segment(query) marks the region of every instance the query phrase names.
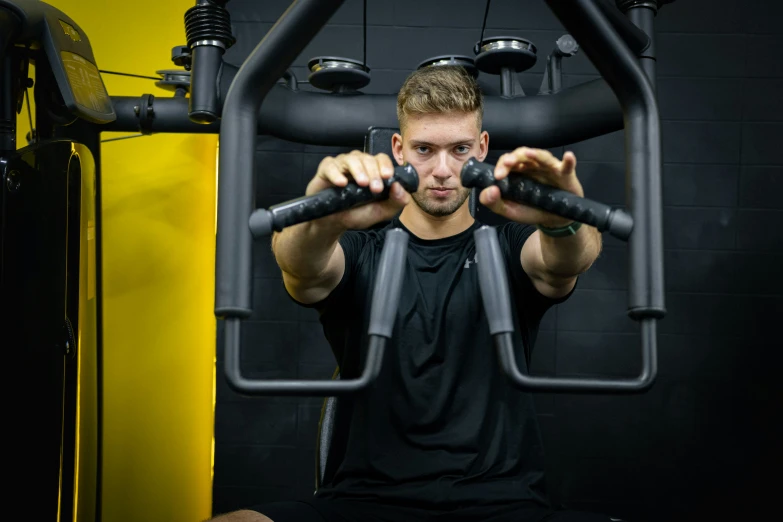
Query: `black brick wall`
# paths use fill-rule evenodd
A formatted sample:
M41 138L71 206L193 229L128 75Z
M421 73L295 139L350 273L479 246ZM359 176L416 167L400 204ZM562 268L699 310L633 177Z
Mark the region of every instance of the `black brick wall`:
M660 378L652 390L643 396L615 397L540 395L537 400L548 456L553 500L564 505L612 512L634 521L692 520L696 515L717 516L744 509L750 513L770 503L780 463L780 385L772 377L779 369L782 341L775 324L783 310L783 202L783 162L777 154L783 141L783 38L780 27L783 11L780 2L680 0L663 8L657 19L658 89L663 131L666 277L668 316L659 324ZM224 384L221 337L218 352L214 513L220 513L253 504L312 495L315 439L321 399L249 398L236 395ZM575 296L546 315L533 362L536 373L634 375L640 361L638 327L626 317L627 248L606 235L604 254L581 280ZM418 63L436 54L469 54L479 34L484 1L368 0L367 58L373 74L367 93L393 93ZM258 242L254 251L253 317L244 323L243 364L247 375L272 378L329 378L335 365L314 312L297 306L286 296L267 242ZM310 146L259 136L257 150L259 208L302 195L321 158L350 149ZM541 0L494 0L489 14L486 35L513 34L530 39L538 46L539 63L518 77L529 95L538 91L547 55L564 29ZM623 131L568 146L578 157L578 173L588 196L612 204L624 204L624 152ZM307 79L306 62L314 56L333 55L362 59L362 1L349 0L293 64L299 79ZM233 0L228 4L238 42L226 59L238 66L288 5L286 0ZM584 54L564 61L566 86L596 78L596 71ZM479 81L487 94L498 94L498 78L482 74ZM565 148L552 149L560 157Z

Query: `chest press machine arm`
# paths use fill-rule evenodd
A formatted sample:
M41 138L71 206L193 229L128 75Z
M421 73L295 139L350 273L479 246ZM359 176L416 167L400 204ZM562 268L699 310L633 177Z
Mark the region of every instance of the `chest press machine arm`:
M249 264L252 236L260 237L276 226L273 209L255 212L251 220L253 162L260 105L281 75L341 4L342 0L301 0L294 2L246 60L232 82L224 103L220 139L221 144L218 211L216 315L225 319L225 371L228 382L237 392L255 395L294 395L331 396L355 392L369 385L380 369L385 337L391 334L396 306L407 238L402 231L390 232L374 290L370 347L361 378L347 381L251 380L241 376L239 351L241 320L250 314L251 269ZM498 348L501 364L514 385L524 389L575 392L633 393L647 390L657 374L655 321L664 316L660 177L661 163L658 111L652 87L630 48L638 31L616 31L627 20L607 18L603 0L547 0L549 7L580 43L613 90L622 107L626 133L628 205L632 216L622 215L622 227L606 229L629 241L631 249L629 316L642 322L643 369L638 379L626 380L534 378L521 373L514 363L506 310L508 296L504 271L492 268L497 250L490 230L482 229L475 234L480 258L482 295ZM595 202L570 200L558 214L567 216L579 203L598 210L607 210ZM304 212L297 220L312 218L325 209Z
M549 6L565 26L580 42L588 55L615 92L623 108L626 131L627 202L633 219L624 218L619 221L633 227L621 227L627 233L630 247L629 292L629 316L641 323L642 367L638 377L629 379L575 378L530 376L520 371L516 363L512 338L513 326L508 283L495 228L483 227L475 232L481 293L501 367L512 383L520 389L550 392L589 393L640 393L650 388L657 377L657 354L656 321L665 315L662 246L661 149L658 108L651 83L630 50L619 37L597 3L591 0L546 0ZM564 201L562 207L573 206Z
M230 87L223 110L223 124L220 131L221 144L218 211L216 315L225 317L225 372L229 384L239 393L258 395L285 395L334 396L356 392L369 386L380 371L385 342L391 335L401 288L408 236L401 230L390 231L387 235L375 283L369 332L370 343L362 375L356 379L335 381L293 380L251 380L241 375L240 360L241 318L248 316L251 269L243 263L250 259L251 234L264 235L276 229L319 216L341 204L340 192L316 195L292 205L281 205L270 210L258 210L249 218L252 208L252 179L258 112L264 98L279 77L341 4L343 0L300 0L292 5L264 38L239 70ZM343 203L353 203L370 198L344 190ZM415 176L415 171L401 167L396 176Z

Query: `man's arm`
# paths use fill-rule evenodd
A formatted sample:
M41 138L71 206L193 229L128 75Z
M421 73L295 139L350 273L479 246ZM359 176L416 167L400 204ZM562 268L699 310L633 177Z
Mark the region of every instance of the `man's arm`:
M602 237L596 228L584 225L573 236L557 238L548 236L538 230L531 235L523 245L521 253L521 262L523 270L528 274L537 290L543 295L555 299L568 295L573 288L579 275L587 271L600 254L602 243Z
M345 265L344 252L338 241L342 233L338 227L331 227L318 221L291 226L272 236L272 249L282 273L284 285L291 296L296 300L304 304L316 303L326 298L339 283L344 273Z
M555 238L536 230L523 244L520 261L523 269L528 275L539 292L550 298L559 298L568 295L574 287L578 275L587 271L600 254L602 243L602 236L595 227L582 225L574 235ZM519 172L541 183L563 189L584 198L584 192L576 174L576 157L568 151L561 162L546 150L522 147L500 157L495 170L495 178L499 180L505 178L513 171ZM544 211L514 202L501 199L499 189L493 186L483 190L480 196L481 202L493 211L513 221L539 225L549 228L558 228L568 225L570 221Z
M345 272L345 253L339 243L339 239L346 230L367 228L378 222L392 218L411 198L396 181L391 187L389 198L384 201L374 202L312 221L285 228L282 232L273 234L272 249L283 276L285 287L294 299L304 304L313 304L326 298L339 284ZM371 155L357 151L326 158L319 164L317 173L307 186L306 195L310 195L331 187L346 187L350 176L359 186L369 186L372 192L379 193L384 189L383 180L391 177L394 171L391 159L385 154Z

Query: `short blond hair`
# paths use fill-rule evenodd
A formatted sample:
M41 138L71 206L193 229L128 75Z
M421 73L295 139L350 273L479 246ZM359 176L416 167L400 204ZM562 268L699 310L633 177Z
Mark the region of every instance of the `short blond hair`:
M481 129L483 118L483 97L480 89L476 81L462 66L448 65L428 66L417 70L408 76L400 90L397 100L397 114L401 132L406 125L408 116L422 114L437 114L451 112L476 113L479 130Z

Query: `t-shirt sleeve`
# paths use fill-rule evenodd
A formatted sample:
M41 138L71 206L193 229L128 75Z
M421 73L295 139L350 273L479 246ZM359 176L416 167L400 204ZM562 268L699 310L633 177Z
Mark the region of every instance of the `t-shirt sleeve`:
M521 253L524 244L536 230L535 226L509 222L498 227L498 236L501 249L506 257L509 282L513 288L517 290L530 306L542 315L551 306L564 302L573 294L573 290L565 296L556 299L545 296L536 289L529 275L523 270L521 262Z
M291 299L301 306L308 308L315 308L321 315L325 311L341 302L345 297L349 291L362 251L368 240L369 235L366 231L347 231L339 238L339 243L343 250L345 259L345 267L343 275L337 286L331 291L329 295L322 300L314 303L306 304L296 301L293 297L288 294Z

